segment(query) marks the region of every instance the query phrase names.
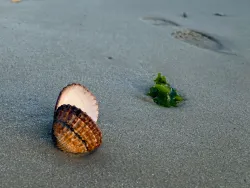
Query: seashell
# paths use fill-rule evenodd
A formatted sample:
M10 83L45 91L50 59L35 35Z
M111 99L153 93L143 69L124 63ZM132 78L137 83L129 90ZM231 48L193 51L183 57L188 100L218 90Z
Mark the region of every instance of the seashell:
M99 115L98 108L98 104L95 96L84 86L79 84L73 83L63 88L59 95L55 106L54 113L54 118L52 132L52 137L57 147L61 150L65 152L76 153L83 153L90 152L96 149L101 145L102 141L102 134L97 124L98 116Z
M55 107L55 111L63 104L69 104L73 106L73 105L79 108L83 111L87 113L95 122L97 122L99 113L99 109L98 104L96 98L89 90L89 89L82 85L77 83L72 83L63 88L58 97Z

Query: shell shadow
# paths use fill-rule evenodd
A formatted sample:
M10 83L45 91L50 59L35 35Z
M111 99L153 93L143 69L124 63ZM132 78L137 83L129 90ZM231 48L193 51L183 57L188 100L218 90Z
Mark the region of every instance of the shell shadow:
M22 121L26 121L29 120L29 126L27 127L28 131L29 138L33 139L37 139L33 142L39 142L39 140L51 146L53 145L52 138L52 128L54 111L53 106L48 106L38 101L33 101L33 103L31 103L30 107L26 109L25 110L22 114Z
M55 114L51 113L50 114L51 110L48 110L48 112L46 116L41 116L40 118L38 117L39 118L40 126L38 134L39 138L44 141L49 145L52 147L55 147L53 140L52 128L53 122L53 115Z

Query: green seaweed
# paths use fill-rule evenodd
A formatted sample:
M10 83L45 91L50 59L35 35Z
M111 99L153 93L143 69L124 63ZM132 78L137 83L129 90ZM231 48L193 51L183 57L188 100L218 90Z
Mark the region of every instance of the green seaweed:
M169 107L174 106L172 107L177 107L178 103L179 103L184 100L183 97L180 96L176 90L177 89L172 88L170 85L167 81L165 76L161 75L161 73L158 73L158 75L154 81L155 83L155 85L151 87L147 95L151 96L156 104L157 104L164 107Z

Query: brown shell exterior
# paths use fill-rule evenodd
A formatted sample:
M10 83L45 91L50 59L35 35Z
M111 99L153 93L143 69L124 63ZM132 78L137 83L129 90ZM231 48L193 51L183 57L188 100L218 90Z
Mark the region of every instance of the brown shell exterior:
M92 97L95 102L96 100L96 108L97 112L95 113L99 114L99 108L98 103L96 99L96 98L88 88L78 83L73 83L69 84L63 88L60 92L56 102L56 104L54 108L54 115L55 115L58 105L59 102L64 91L68 88L72 86L77 86L75 85L83 87L87 92L88 90L88 92Z
M68 105L61 105L56 111L54 116L53 129L53 138L56 143L56 146L61 150L65 152L76 153L83 153L90 152L96 149L101 145L102 141L102 134L96 123L84 112L80 109L74 106Z

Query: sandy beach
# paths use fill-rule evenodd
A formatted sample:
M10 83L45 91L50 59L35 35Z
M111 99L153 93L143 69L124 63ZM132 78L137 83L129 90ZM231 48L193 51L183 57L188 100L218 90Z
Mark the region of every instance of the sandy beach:
M250 18L250 1L246 0L192 0L188 1L182 0L90 0L23 0L18 3L13 3L9 0L0 0L0 84L1 88L0 97L0 188L7 188L67 187L144 188L250 188L250 182ZM54 106L60 90L65 86L74 82L81 83L91 90L98 100L100 112L98 124L103 134L103 143L97 151L87 156L80 156L62 152L52 145L51 133ZM164 108L157 105L146 95L159 71L165 75L170 84L177 89L186 100L177 108Z

